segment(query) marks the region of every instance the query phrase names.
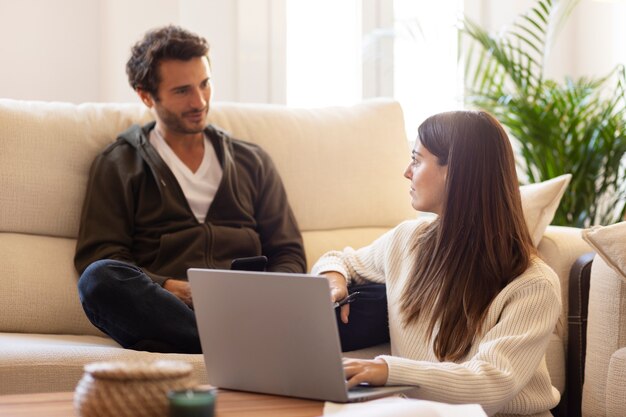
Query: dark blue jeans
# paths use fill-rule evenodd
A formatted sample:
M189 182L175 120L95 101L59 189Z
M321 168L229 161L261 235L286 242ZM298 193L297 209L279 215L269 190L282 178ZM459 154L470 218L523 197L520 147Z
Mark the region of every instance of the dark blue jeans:
M194 311L171 293L152 281L141 269L123 262L111 260L101 260L93 263L83 272L78 283L79 296L86 315L93 324L125 348L161 352L200 353L201 349Z
M349 293L358 291L359 295L350 305L350 311L348 323L344 324L341 320L339 314L340 309L336 309L336 315L342 350L345 352L364 348L388 342L389 341L388 314L386 287L384 284L366 284L366 285L349 286Z
M86 315L95 326L126 348L159 352L200 353L201 349L194 311L175 296L154 282L140 269L130 264L112 260L101 260L93 263L82 274L78 283L79 296ZM337 320L342 350L349 351L375 345L389 341L386 289L384 285L377 284L350 287L349 292L360 291L359 297L350 305L349 324L342 323L337 312Z

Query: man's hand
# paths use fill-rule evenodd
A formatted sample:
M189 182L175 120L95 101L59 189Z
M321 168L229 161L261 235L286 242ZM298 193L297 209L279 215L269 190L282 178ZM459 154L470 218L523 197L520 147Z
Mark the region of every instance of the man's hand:
M343 366L348 388L353 387L361 383L368 383L375 386L383 386L387 381L389 372L387 363L382 359L366 360L343 358Z
M173 279L169 279L164 282L163 288L175 295L178 298L191 308L193 308L193 303L192 299L190 286L188 282L180 280Z
M330 271L322 274L323 276L328 279L331 291L331 298L333 302L340 301L348 296L348 291L346 278L338 272ZM343 323L348 323L348 319L350 308L349 304L344 304L340 309L340 316Z

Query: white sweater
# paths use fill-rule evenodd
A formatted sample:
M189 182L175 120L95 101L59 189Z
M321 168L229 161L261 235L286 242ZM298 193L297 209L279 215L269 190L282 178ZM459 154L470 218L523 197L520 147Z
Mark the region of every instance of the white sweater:
M533 258L528 269L500 292L490 305L483 327L483 332L479 335L466 358L457 362L439 362L426 335L428 320L424 319L403 328L400 307L401 293L412 270L414 257L408 252L414 245L417 227L422 221L410 221L401 224L366 247L356 250L350 248L325 254L313 267L313 275L335 270L346 276L349 283L362 283L369 282L386 283L387 290L391 347L392 356L379 356L388 363L389 373L387 385L416 385L418 398L450 403L479 403L487 414L500 416L517 415L551 416L549 410L559 402L559 391L552 386L545 361L545 354L550 336L556 325L561 309L560 291L558 277L542 260Z

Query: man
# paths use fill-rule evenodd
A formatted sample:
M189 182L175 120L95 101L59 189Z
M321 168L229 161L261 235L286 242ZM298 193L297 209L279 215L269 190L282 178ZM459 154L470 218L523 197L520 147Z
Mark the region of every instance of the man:
M145 105L152 109L156 120L142 127L135 125L123 133L95 159L92 166L83 209L74 264L81 275L78 285L82 305L90 321L126 348L151 351L197 353L201 351L186 270L191 267L228 269L233 258L265 255L268 259L267 270L303 273L306 268L302 241L281 180L269 156L256 145L231 138L225 132L207 124L212 89L207 40L178 27L168 26L148 32L134 47L126 68L130 84Z

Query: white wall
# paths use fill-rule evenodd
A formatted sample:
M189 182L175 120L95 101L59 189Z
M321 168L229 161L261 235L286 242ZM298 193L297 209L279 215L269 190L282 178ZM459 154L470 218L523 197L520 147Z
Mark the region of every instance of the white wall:
M93 101L133 101L138 100L128 83L125 71L125 65L130 55L130 49L135 42L139 40L146 31L155 27L168 24L176 24L180 21L178 1L166 0L88 0L88 2L98 4L99 14L93 24L100 27L100 35L98 51L101 59L101 72L98 95L86 100ZM53 3L58 0L47 0Z
M0 98L54 100L75 102L96 101L137 101L128 84L124 68L131 47L147 29L169 23L180 24L206 37L210 42L216 100L281 103L285 101L285 0L0 0ZM548 75L554 77L606 74L617 62L626 62L626 48L622 47L626 34L626 5L582 0L562 34L550 63ZM532 0L465 0L469 12L494 29L512 21L516 14L533 4Z
M626 38L626 2L619 0L610 1L580 0L578 4L557 37L546 68L546 77L561 80L566 76L575 78L583 76L601 76L607 74L620 62L626 64L626 48L623 43ZM470 16L481 22L491 30L499 30L502 26L511 24L517 16L536 3L532 0L465 0L466 8Z
M99 85L101 56L99 52L100 40L98 13L98 2L81 0L19 0L0 0L0 97L7 98L72 101L77 102L97 99L99 95Z
M568 42L574 59L570 75L577 77L581 76L602 75L606 74L618 63L626 64L626 4L623 0L605 1L581 0L573 14L571 23L565 28L561 42Z
M97 101L133 102L138 100L126 81L125 66L132 45L149 29L166 24L179 24L206 37L211 45L215 99L225 101L284 102L284 66L283 39L280 34L284 31L283 0L0 0L0 98L52 100L76 102Z
M211 54L215 96L217 100L252 102L283 103L285 99L285 42L284 38L285 24L285 0L180 0L181 14L181 24L207 38L211 45Z

